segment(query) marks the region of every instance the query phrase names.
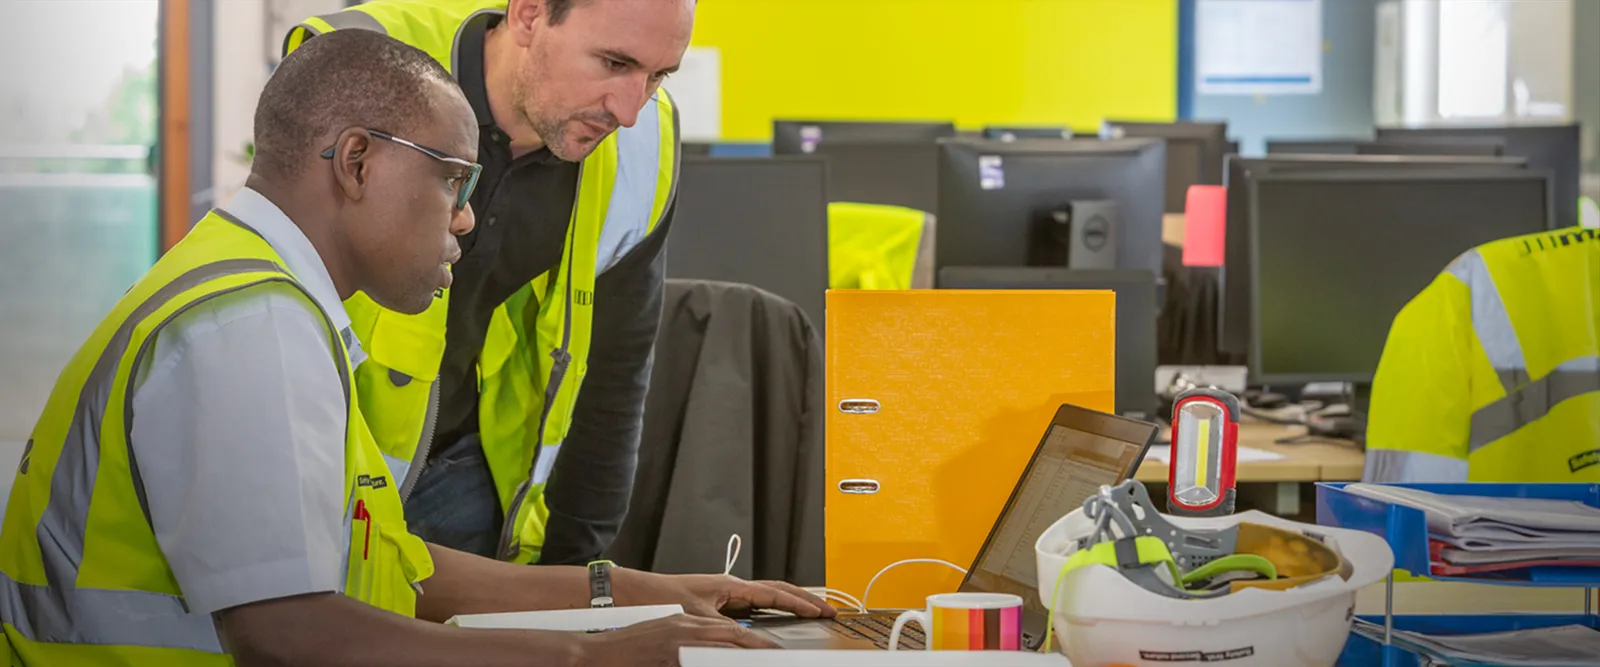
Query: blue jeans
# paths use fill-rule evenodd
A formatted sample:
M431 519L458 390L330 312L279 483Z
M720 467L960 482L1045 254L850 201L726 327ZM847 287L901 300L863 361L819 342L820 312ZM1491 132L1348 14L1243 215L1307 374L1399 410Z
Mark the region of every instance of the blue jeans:
M478 437L475 433L452 443L425 467L404 507L409 531L427 542L494 559L501 531L502 515L495 486Z

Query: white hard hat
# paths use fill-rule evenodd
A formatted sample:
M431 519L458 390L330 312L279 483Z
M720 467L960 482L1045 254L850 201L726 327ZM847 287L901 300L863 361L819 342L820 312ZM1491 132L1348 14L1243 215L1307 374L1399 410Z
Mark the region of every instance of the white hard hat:
M1254 511L1218 517L1173 517L1155 512L1142 485L1130 480L1117 488L1103 487L1100 495L1052 525L1035 544L1041 602L1051 610L1051 630L1074 667L1158 667L1216 662L1233 667L1333 667L1349 637L1357 590L1383 579L1393 569L1393 554L1384 538L1364 532L1295 522ZM1120 495L1121 518L1108 522L1112 495ZM1242 562L1242 577L1227 565ZM1190 581L1194 575L1209 580L1209 586Z

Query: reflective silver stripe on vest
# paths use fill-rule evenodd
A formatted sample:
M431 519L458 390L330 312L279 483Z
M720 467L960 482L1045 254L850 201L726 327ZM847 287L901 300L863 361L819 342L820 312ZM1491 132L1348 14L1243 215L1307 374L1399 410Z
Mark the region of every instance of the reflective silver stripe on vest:
M544 484L548 481L563 443L558 443L551 445L544 445L539 451L531 478L533 484Z
M1504 397L1475 411L1471 418L1469 451L1474 452L1513 433L1547 414L1561 402L1587 393L1600 391L1600 358L1586 357L1565 361L1539 380L1532 380L1527 368L1526 359L1505 305L1482 256L1476 249L1464 254L1450 266L1449 272L1470 288L1473 329L1506 393Z
M164 286L144 302L138 305L112 336L84 383L51 483L51 494L36 531L47 576L54 586L72 585L83 557L84 536L100 455L100 426L115 378L117 365L125 352L136 326L172 298L207 281L231 274L279 270L273 263L261 260L237 259L217 262L193 269Z
M1482 447L1512 434L1520 428L1548 414L1554 407L1562 402L1588 393L1600 391L1600 357L1585 357L1566 361L1538 380L1521 386L1504 397L1475 411L1471 423L1470 450L1475 452Z
M1365 467L1362 481L1369 483L1444 483L1463 482L1467 480L1469 467L1467 460L1427 453L1384 449L1368 449L1365 458Z
M1507 392L1511 392L1527 380L1526 361L1516 333L1502 299L1480 253L1475 248L1460 256L1448 269L1451 274L1468 286L1471 294L1472 325L1478 339Z
M387 35L387 30L378 20L368 13L355 9L348 9L343 11L317 16L316 18L323 20L335 30L360 29L375 31Z
M630 250L644 239L652 222L651 215L659 179L662 126L657 95L652 95L642 109L634 126L617 130L617 171L606 218L598 240L596 264L596 274L603 273L621 260Z
M63 589L18 583L0 572L0 616L22 636L33 642L191 649L222 654L217 630L211 615L183 613L181 600L172 596L142 591L67 588Z
M111 337L85 381L51 481L51 492L35 532L49 588L20 585L0 588L0 614L22 632L20 622L47 634L24 634L35 641L65 641L62 636L74 633L76 643L86 643L81 634L91 633L97 642L147 646L190 648L220 653L216 632L208 616L190 615L180 598L139 591L80 589L76 584L83 559L86 529L100 458L100 430L120 360L126 352L135 328L171 299L210 280L241 273L282 271L268 260L230 259L196 267L161 288L134 309ZM124 628L107 629L89 624L95 620L136 619ZM205 631L198 632L195 618Z
M412 462L407 459L403 459L392 456L386 453L382 453L382 457L390 471L392 480L407 480Z

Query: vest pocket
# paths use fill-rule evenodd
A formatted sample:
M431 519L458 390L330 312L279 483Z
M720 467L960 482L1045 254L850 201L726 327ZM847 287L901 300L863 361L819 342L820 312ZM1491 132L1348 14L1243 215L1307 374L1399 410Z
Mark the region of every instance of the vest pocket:
M367 351L369 358L357 370L358 397L369 428L383 453L402 460L410 461L421 437L431 390L439 371L445 344L443 329L430 326L417 317L382 311L378 314Z
M415 606L422 582L432 574L433 567L425 542L407 532L403 521L354 521L351 555L352 563L350 583L346 586L348 594L376 607L407 616L415 616Z
M373 357L357 369L356 376L359 389L357 395L362 414L377 445L383 453L401 460L410 461L420 440L433 382L419 380L383 365Z

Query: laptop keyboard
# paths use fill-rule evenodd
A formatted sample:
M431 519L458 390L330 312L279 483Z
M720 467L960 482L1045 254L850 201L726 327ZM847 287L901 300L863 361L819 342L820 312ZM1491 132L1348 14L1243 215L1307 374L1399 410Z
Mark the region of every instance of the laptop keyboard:
M828 627L831 632L854 639L864 638L872 642L881 649L888 649L890 636L896 616L881 614L854 614L837 617ZM919 624L907 623L902 629L898 648L920 650L925 648L925 635Z

